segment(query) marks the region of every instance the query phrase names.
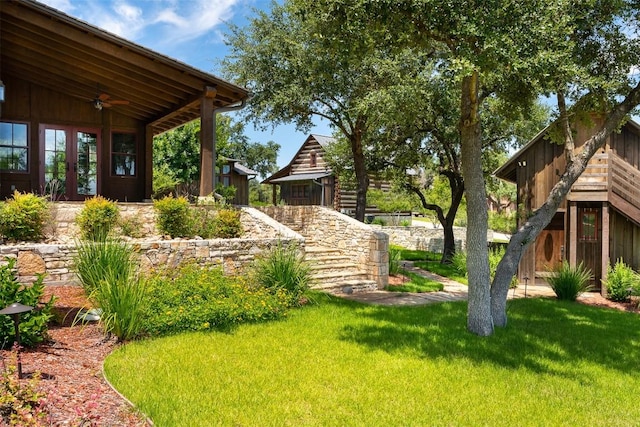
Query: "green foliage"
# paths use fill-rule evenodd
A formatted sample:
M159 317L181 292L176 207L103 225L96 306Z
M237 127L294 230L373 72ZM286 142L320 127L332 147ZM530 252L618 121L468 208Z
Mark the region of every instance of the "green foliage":
M231 203L233 200L238 189L234 186L225 186L219 183L218 183L215 188L215 192L221 196L225 202L226 203Z
M399 248L395 247L389 247L389 275L396 275L400 273L401 269L402 252Z
M377 225L384 226L388 223L387 222L384 218L379 217L375 217L371 222L371 224Z
M84 239L98 240L104 238L115 226L118 222L119 218L119 210L115 202L98 195L86 200L82 209L76 218L76 222L80 228L81 234Z
M171 238L182 237L194 237L193 225L189 202L185 197L179 197L167 196L159 200L154 200L154 206L157 216L156 223L159 231L163 234L169 235Z
M390 285L386 287L386 290L396 292L405 292L422 293L438 291L442 290L444 288L443 284L425 277L419 274L408 271L403 271L402 274L409 280L399 285Z
M48 425L47 420L47 404L44 393L38 392L39 384L41 379L39 374L35 374L27 381L19 381L17 370L17 352L12 352L5 363L4 359L0 360L0 425L6 426L35 427Z
M5 307L17 302L35 308L31 312L21 313L19 327L21 344L25 346L30 347L43 341L47 334L47 323L52 317L51 311L54 303L54 297L50 298L48 302L40 303L44 292L43 276L39 276L37 280L30 286L24 286L18 282L15 269L16 259L7 259L5 265L0 266L0 307ZM10 347L15 340L15 328L11 317L6 315L0 315L0 348Z
M140 238L144 236L144 231L142 219L137 215L130 215L132 216L120 217L118 224L122 235L134 238Z
M236 238L241 236L243 231L241 220L241 211L237 209L218 209L213 220L213 236L217 238Z
M586 268L582 262L575 267L571 267L566 259L551 272L550 276L547 280L556 294L558 299L565 300L575 301L579 295L589 290L590 286L589 282L591 277L591 271Z
M637 294L640 289L640 276L630 267L625 264L622 259L618 259L613 267L609 266L606 279L603 283L607 290L607 296L610 300L617 301L628 301L631 295Z
M516 221L517 215L514 213L506 214L508 213L500 213L489 211L488 223L489 229L499 232L508 234L512 234L516 229Z
M45 224L49 217L49 208L46 198L30 193L22 193L15 191L11 199L0 205L0 235L7 239L17 241L38 241L43 238Z
M457 251L454 255L451 260L451 265L457 274L464 276L462 277L467 277L467 256L466 252L462 251Z
M189 331L225 330L240 323L265 321L279 318L285 315L290 302L290 297L284 289L270 290L260 286L251 286L242 277L226 277L220 268L189 263L174 269L159 270L148 279L147 302L144 314L143 329L147 335L154 336L172 334Z
M253 265L252 271L254 278L261 286L274 292L278 290L284 290L292 296L292 301L295 305L309 288L310 276L310 268L308 264L304 259L304 255L299 250L298 245L290 245L286 246L279 242L274 247L257 257Z
M77 253L74 259L75 270L90 302L101 310L100 321L104 331L108 334L113 334L120 340L128 340L137 336L141 326L141 314L145 305L144 293L145 283L137 274L137 259L132 246L126 243L103 235L99 240L85 240L77 243Z

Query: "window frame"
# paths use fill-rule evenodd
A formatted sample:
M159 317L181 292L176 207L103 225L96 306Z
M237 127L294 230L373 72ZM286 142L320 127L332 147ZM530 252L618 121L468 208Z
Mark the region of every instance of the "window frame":
M32 145L30 139L31 130L30 128L30 124L31 123L17 120L0 120L0 123L6 123L14 125L17 124L26 126L26 146L22 146L8 145L0 144L0 146L4 147L15 148L21 148L26 150L26 170L8 169L0 169L0 173L17 174L22 174L27 175L31 173L31 169L30 165L31 159Z
M134 131L120 130L112 130L111 134L109 152L109 157L110 167L109 174L111 177L124 178L136 179L138 176L140 166L139 161L139 142L138 133ZM134 145L135 151L132 155L131 153L119 152L114 151L114 135L117 134L132 135L134 139ZM114 156L133 156L134 160L134 173L129 175L125 174L116 174L114 168Z
M310 198L310 189L309 191L310 186L306 184L292 184L291 187L291 199L301 200ZM302 189L302 196L298 195L300 194L300 189Z

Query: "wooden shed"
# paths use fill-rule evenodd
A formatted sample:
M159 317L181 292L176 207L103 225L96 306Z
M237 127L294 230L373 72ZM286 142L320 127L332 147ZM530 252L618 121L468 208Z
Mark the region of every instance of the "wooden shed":
M519 279L544 279L549 270L566 258L573 267L581 262L592 271L592 286L605 292L600 282L606 277L607 267L620 259L636 270L640 269L640 251L635 250L640 244L640 125L630 120L624 125L619 133L612 134L601 149L592 158L585 171L574 184L549 225L540 234L534 244L530 245L520 263L518 275ZM565 169L566 163L562 146L551 142L545 129L519 151L506 163L495 172L497 177L516 183L519 214L519 222L526 220L526 214L540 207ZM576 147L580 147L593 131L582 125L575 128Z
M0 4L0 77L3 90L0 117L0 197L8 197L14 190L52 194L57 199L78 200L97 194L116 200L139 201L150 198L152 191L152 144L154 136L198 118L201 122L201 148L200 195L212 194L215 182L215 116L216 112L242 107L249 94L246 90L204 72L104 31L52 8L31 0L2 0Z
M222 186L227 187L231 186L235 188L235 197L227 202L237 205L249 205L249 180L255 178L258 174L257 172L245 166L237 159L221 158L222 165L218 175L218 181Z

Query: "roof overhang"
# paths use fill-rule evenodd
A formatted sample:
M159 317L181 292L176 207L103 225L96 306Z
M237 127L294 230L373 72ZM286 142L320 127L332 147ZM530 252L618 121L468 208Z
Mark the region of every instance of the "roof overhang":
M118 105L116 110L119 114L139 120L152 127L153 134L159 134L200 117L200 104L203 97L214 98L214 108L232 106L248 98L249 91L200 70L126 40L40 3L30 0L1 0L0 5L0 28L2 76L12 76L87 102L94 100L99 93L106 93L113 99L130 101L128 105Z
M326 177L332 175L332 172L322 172L318 173L312 173L298 174L290 175L279 178L271 179L268 183L278 183L285 182L302 181L315 180Z

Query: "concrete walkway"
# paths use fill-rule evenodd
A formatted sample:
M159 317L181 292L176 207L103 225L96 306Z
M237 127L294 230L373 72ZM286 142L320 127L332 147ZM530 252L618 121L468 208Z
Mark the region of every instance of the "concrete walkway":
M343 298L370 304L402 306L413 306L452 301L462 301L467 299L468 295L466 285L424 270L414 267L413 263L408 261L402 261L402 268L443 284L444 288L443 291L423 293L393 292L381 290L370 292L362 292L345 295L346 294L339 295ZM508 299L528 297L555 297L553 290L547 285L534 285L528 284L527 286L521 285L516 288L509 291Z

